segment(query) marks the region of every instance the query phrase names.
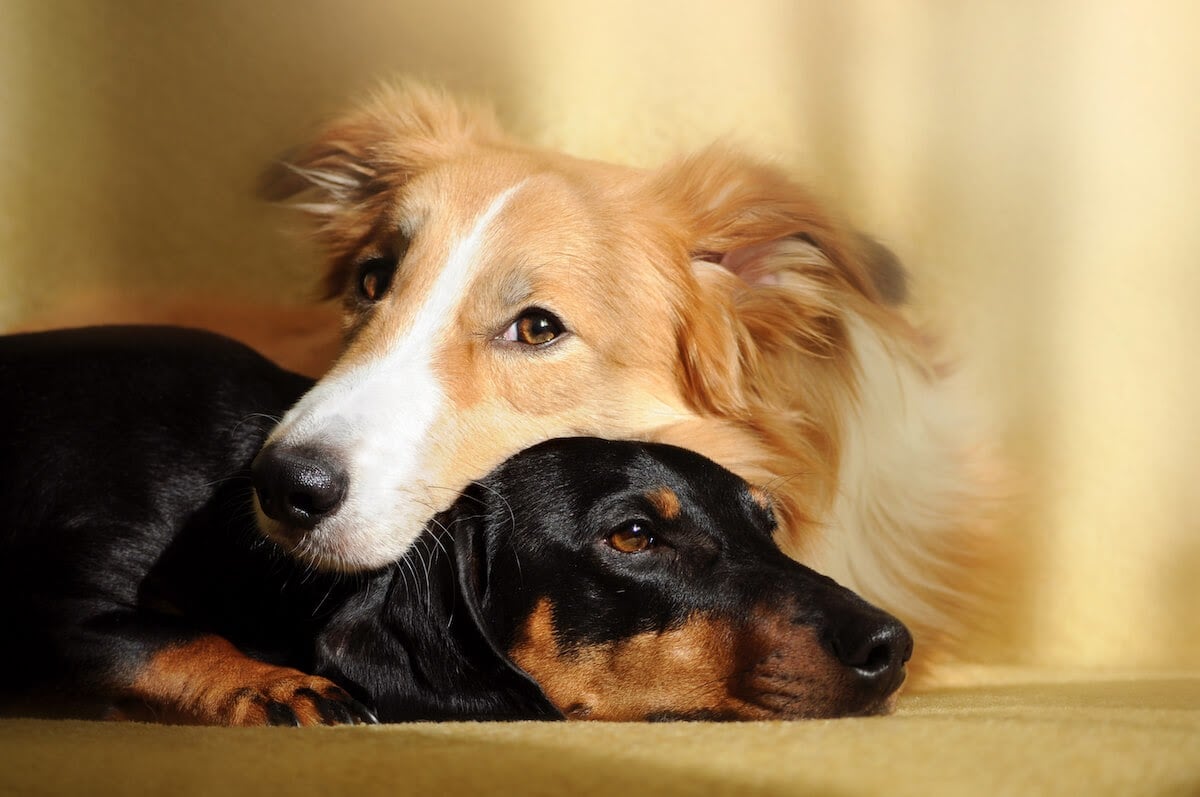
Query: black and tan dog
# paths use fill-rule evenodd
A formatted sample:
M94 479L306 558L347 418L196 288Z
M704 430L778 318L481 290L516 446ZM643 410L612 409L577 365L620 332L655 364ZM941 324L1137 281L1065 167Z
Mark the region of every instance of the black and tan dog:
M404 560L370 576L319 573L256 531L249 467L274 421L311 385L230 340L168 328L101 328L0 338L0 409L6 430L0 442L0 625L8 642L0 664L0 707L6 712L228 724L309 724L454 718L723 719L856 715L884 712L902 680L912 641L901 623L780 553L770 539L774 523L766 496L697 454L673 447L582 438L553 440L525 451L470 487L451 508L436 517Z

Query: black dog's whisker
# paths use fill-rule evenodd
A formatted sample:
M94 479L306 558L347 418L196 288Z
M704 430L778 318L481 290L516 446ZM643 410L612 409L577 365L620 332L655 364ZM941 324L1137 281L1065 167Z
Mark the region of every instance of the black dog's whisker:
M430 577L430 560L427 558L430 552L425 546L426 536L422 535L417 542L422 547L413 552L416 553L418 560L421 564L424 572L426 588L426 597L427 603L432 604L432 585Z
M340 584L342 577L341 573L334 573L329 580L330 584L324 595L317 603L312 611L311 616L315 617L319 616L321 610L335 590Z
M805 478L811 476L811 473L802 471L788 474L781 474L769 480L761 485L763 489L770 493L777 491L783 486L798 478Z
M406 557L398 561L403 566L405 571L404 582L407 592L418 592L419 580L411 560ZM412 587L408 586L409 582L408 575L412 575Z
M437 531L430 530L430 536L434 542L441 549L442 553L448 556L450 555L449 550L442 544L440 539L441 533L449 533L447 527L437 519L435 507L427 502L417 502L432 513L429 524L437 527ZM436 488L440 490L446 488Z
M443 534L452 537L450 530L435 516L429 522L431 528L428 529L428 536L437 547L442 551L451 567L453 569L450 552L440 539ZM453 605L447 615L447 628L451 627L454 617L454 608Z
M479 481L471 483L488 492L501 501L505 508L509 514L509 519L510 527L514 533L517 531L517 522L516 515L509 500L497 490ZM523 581L524 575L519 555L515 546L511 546L512 554L518 570L518 577Z

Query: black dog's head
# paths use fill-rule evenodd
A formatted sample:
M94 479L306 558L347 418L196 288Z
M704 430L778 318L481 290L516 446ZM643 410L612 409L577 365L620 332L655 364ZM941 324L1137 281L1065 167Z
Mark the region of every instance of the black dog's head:
M549 441L518 454L469 489L431 523L405 560L373 577L336 612L318 640L316 669L352 690L385 720L568 718L597 720L802 718L871 714L885 712L902 681L913 641L902 624L827 578L783 556L772 540L774 521L767 496L701 455L666 445L570 438Z
M861 715L886 711L903 678L912 643L905 626L839 585L782 555L771 539L774 523L768 496L700 455L670 446L571 438L550 441L522 452L470 489L439 522L453 533L459 591L495 652L531 675L557 710L575 719L634 720L682 718L751 719Z

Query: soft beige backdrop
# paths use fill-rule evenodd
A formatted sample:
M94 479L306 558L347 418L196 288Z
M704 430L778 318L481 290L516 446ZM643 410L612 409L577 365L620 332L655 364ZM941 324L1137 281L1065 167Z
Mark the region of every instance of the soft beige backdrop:
M1200 355L1200 10L1193 2L919 2L912 0L800 2L375 2L268 0L0 0L0 324L14 324L74 292L120 287L302 298L310 288L310 261L302 244L281 234L288 216L256 202L251 191L258 169L350 97L390 73L414 73L496 98L509 125L530 138L581 154L645 164L723 134L790 166L898 252L916 273L918 299L954 329L1025 489L1007 529L1029 557L1010 585L1016 624L983 649L999 660L1101 668L1179 668L1200 665Z

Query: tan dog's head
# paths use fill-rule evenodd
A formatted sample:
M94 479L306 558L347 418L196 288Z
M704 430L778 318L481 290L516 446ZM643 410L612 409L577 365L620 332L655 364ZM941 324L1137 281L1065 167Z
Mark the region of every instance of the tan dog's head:
M329 257L328 290L345 302L347 347L330 372L287 414L254 466L264 529L320 566L353 570L378 566L400 557L430 517L450 504L462 488L517 451L546 438L577 434L646 439L709 417L728 426L706 428L707 452L737 469L752 403L769 400L771 357L799 350L817 362L835 356L842 331L833 294L850 292L870 304L878 297L854 236L844 234L802 190L773 171L718 148L648 173L533 149L506 138L489 112L420 86L408 85L384 91L363 107L330 125L314 144L274 171L267 190L276 198L301 197ZM806 443L815 463L823 452Z

